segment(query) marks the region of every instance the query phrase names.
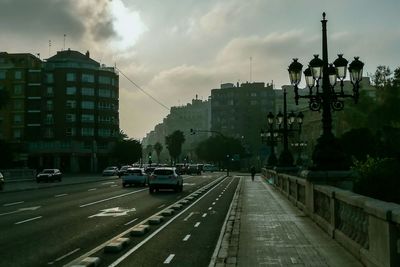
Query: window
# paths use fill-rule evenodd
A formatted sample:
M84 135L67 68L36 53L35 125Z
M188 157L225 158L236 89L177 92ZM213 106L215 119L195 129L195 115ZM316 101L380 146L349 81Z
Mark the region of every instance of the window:
M49 83L53 83L54 81L54 77L53 73L46 73L46 82Z
M66 81L70 81L71 82L76 81L76 74L74 73L66 73Z
M251 97L257 97L257 93L256 92L252 92L251 95Z
M13 138L16 139L20 139L22 136L22 130L20 129L14 129L13 132Z
M44 137L47 138L53 138L54 136L54 132L52 128L45 128Z
M94 128L82 128L81 131L81 135L84 136L94 136Z
M76 128L66 128L66 136L76 136Z
M72 114L68 113L70 114L66 114L66 121L69 122L75 122L76 120L76 114Z
M98 121L102 123L109 123L115 120L114 119L112 116L99 116Z
M111 78L106 76L99 76L99 83L102 84L111 84Z
M14 79L17 80L21 80L22 78L22 71L16 70L14 73Z
M47 87L46 92L47 95L49 96L53 96L54 93L53 88L54 87Z
M76 101L74 100L67 100L66 103L66 108L68 108L72 109L76 108Z
M13 119L14 124L22 124L22 115L20 114L14 114Z
M98 135L102 137L110 137L111 135L111 129L100 128L98 131Z
M6 71L4 70L0 70L0 80L5 80L6 78Z
M94 83L94 75L92 74L82 74L82 82L93 83Z
M81 94L83 95L90 96L94 96L94 88L83 87L81 90Z
M48 124L53 124L54 121L53 114L46 114L45 123Z
M84 109L94 109L94 102L92 101L82 101L81 104L81 108Z
M99 89L99 96L102 97L111 97L111 91L108 89Z
M259 103L255 100L251 100L250 103L250 105L256 105Z
M14 87L14 94L17 95L21 95L22 93L22 85L20 84L15 84Z
M53 100L47 100L46 102L46 106L47 110L51 111L52 109L53 111Z
M82 114L81 117L81 121L84 122L94 122L94 115L92 114Z
M21 100L14 100L14 104L13 107L14 105L14 110L23 110L23 101Z
M66 90L66 94L69 95L76 95L76 87L67 87Z

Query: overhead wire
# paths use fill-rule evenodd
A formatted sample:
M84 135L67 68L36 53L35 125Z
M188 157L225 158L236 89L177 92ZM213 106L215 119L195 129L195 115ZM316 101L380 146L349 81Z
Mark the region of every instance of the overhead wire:
M165 105L160 101L147 92L143 89L136 83L131 79L123 72L119 68L115 66L115 67L119 72L120 73L130 82L141 91L150 98L161 106L168 110L169 112L170 108L169 107Z

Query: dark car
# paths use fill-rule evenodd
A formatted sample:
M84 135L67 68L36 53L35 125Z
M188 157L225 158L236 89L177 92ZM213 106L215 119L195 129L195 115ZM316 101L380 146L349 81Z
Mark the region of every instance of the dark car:
M127 169L132 168L132 166L130 165L125 165L121 167L118 172L118 176L120 177L126 174Z
M193 174L195 174L200 175L201 173L201 169L199 165L197 164L190 164L187 169L186 173L190 175Z
M5 181L4 182L4 177L0 171L0 190L3 190Z
M57 180L57 181L61 182L62 178L62 174L60 170L58 169L44 169L43 171L38 174L37 173L36 180L38 183L42 181L48 182Z

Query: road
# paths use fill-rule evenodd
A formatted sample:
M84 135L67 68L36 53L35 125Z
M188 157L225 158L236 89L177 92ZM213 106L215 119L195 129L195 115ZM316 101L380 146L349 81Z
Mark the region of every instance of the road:
M210 261L229 207L238 183L238 178L225 178L221 172L199 176L184 176L184 190L181 194L170 191L163 191L150 195L147 187L122 187L119 179L72 185L1 194L0 206L0 266L60 266L77 262L87 257L97 257L101 259L101 266L137 266L155 266L162 265L166 262L175 266L207 266ZM150 217L199 190L203 191L196 198L184 205L182 209L164 220L160 225L151 226L150 232L142 237L131 237L129 245L121 253L104 253L104 246L117 237L129 232L131 228L146 221Z

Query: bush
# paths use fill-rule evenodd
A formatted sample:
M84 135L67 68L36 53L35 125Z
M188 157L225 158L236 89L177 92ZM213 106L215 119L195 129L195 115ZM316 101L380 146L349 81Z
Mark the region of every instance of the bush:
M370 197L389 202L394 202L400 204L400 179L398 176L398 167L400 162L396 159L390 158L375 158L368 156L365 161L354 160L354 166L353 168L358 174L354 182L354 192Z

